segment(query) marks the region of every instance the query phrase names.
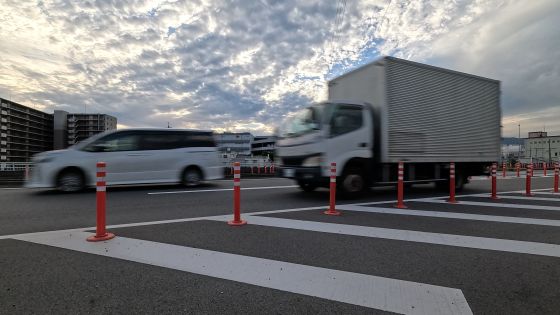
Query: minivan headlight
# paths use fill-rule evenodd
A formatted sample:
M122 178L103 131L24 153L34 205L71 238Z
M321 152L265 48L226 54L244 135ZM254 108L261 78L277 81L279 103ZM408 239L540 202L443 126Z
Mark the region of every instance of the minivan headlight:
M303 167L317 167L321 165L323 161L323 160L321 156L312 156L314 157L309 157L304 160L302 164Z
M41 157L36 157L34 162L37 163L45 163L50 162L55 159L54 158L53 156L45 156Z

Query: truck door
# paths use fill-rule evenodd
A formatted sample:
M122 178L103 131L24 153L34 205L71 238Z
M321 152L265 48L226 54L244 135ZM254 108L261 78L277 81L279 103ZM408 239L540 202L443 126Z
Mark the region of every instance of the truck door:
M372 142L373 136L371 116L362 105L344 104L337 104L329 121L330 129L329 136L327 141L326 160L329 164L332 162L337 162L337 175L340 175L346 162L353 158L372 158Z

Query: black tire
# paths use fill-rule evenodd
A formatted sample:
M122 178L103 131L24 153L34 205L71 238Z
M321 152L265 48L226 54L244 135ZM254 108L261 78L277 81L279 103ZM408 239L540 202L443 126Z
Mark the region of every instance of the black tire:
M64 170L57 176L56 185L57 190L67 193L76 192L82 191L85 187L85 177L81 171L72 169L73 170Z
M466 180L463 174L459 172L457 172L455 178L455 188L456 192L458 192L462 191L466 183ZM436 186L436 188L440 191L444 192L448 192L450 188L449 182L449 178L448 180L440 181L435 182Z
M342 197L347 198L357 198L363 194L367 187L367 183L362 173L359 169L355 168L349 169L344 171L339 180L337 180L338 184L338 188Z
M190 187L194 187L199 186L203 179L202 176L202 172L197 168L193 167L189 167L183 171L181 178L181 183L185 186Z
M309 182L303 181L298 181L297 183L302 190L306 192L312 192L317 189L318 186Z

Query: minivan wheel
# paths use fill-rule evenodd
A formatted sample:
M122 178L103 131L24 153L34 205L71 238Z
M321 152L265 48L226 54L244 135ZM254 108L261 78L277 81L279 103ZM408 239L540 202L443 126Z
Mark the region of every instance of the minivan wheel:
M85 182L83 174L81 172L74 170L68 170L70 171L65 171L60 174L57 178L57 190L64 192L77 192L83 190L85 186Z
M186 170L185 170L182 177L182 184L188 187L194 187L200 185L200 184L202 180L202 175L200 171L194 168L190 168Z

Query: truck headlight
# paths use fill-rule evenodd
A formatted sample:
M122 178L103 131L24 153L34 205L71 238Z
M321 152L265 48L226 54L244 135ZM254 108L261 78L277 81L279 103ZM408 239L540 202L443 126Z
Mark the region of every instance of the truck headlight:
M312 156L314 157L309 157L304 160L302 164L303 167L317 167L321 165L323 161L323 160L321 156Z

